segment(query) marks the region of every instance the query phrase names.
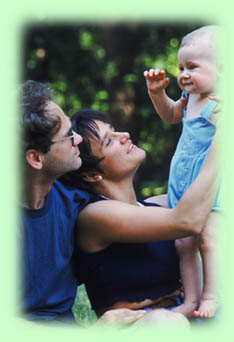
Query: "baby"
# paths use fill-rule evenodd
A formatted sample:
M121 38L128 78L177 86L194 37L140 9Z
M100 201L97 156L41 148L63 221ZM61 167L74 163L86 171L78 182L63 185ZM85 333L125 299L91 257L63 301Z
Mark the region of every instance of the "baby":
M215 110L217 103L211 95L214 94L221 69L216 60L216 43L215 39L218 28L214 26L205 26L190 33L183 38L178 53L178 60L179 70L178 83L182 91L182 96L178 101L174 101L167 96L165 90L169 83L164 70L154 69L144 72L149 95L156 110L160 117L168 123L179 123L182 119L183 125L183 130L171 163L168 186L168 207L175 207L181 196L197 176L206 157L216 130L213 122L208 119ZM197 317L211 317L215 314L218 304L216 284L216 251L215 230L219 207L217 194L216 199L203 231L199 237L189 237L175 241L180 258L181 275L184 291L184 303L174 310L189 316L193 315ZM200 261L197 254L198 242L203 266L203 289L201 295L201 282Z

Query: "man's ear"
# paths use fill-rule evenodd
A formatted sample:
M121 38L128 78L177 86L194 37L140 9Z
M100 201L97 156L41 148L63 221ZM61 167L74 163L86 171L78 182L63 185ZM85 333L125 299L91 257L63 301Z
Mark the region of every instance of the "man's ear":
M86 174L82 174L83 179L88 182L100 182L102 180L102 176L100 175L95 174L97 173L84 173Z
M26 160L29 165L33 168L37 170L41 170L43 165L43 157L41 153L36 150L32 149L28 149L26 153Z

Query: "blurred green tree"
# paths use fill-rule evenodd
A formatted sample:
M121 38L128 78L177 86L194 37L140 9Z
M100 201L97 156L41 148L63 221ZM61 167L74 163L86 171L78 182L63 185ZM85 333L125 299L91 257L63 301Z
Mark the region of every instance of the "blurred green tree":
M107 113L111 118L114 126L119 130L130 131L133 142L147 151L147 157L136 176L135 183L137 195L144 197L162 193L166 191L170 160L174 151L180 132L180 125L173 126L165 123L157 116L148 96L143 71L152 68L164 68L170 78L168 93L174 99L179 98L180 92L176 79L178 71L177 66L177 53L182 36L204 24L203 22L191 22L158 23L156 22L102 23L98 22L93 24L88 22L80 23L49 23L28 25L24 28L22 49L23 53L22 64L22 81L29 79L51 83L57 94L57 102L64 110L69 115L82 108L89 108L98 109Z

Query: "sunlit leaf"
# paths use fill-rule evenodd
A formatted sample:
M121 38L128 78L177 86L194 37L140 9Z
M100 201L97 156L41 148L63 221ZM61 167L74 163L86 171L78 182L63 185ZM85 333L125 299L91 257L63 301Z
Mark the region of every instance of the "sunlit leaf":
M125 83L126 82L131 83L136 81L137 80L137 76L133 74L129 74L125 75L123 79Z
M87 31L84 31L80 33L80 42L81 46L85 49L90 48L93 41L92 39L92 35L91 33Z

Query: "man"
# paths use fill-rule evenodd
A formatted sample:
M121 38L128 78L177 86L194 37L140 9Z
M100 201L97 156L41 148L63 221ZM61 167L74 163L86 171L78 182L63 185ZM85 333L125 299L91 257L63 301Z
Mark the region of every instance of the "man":
M58 105L53 101L53 92L47 85L33 81L28 81L22 85L21 104L21 114L22 134L24 150L23 155L23 190L22 203L23 207L22 224L23 245L22 252L22 266L23 270L22 283L22 309L26 317L31 320L48 321L64 321L75 322L71 310L76 294L79 272L76 266L74 255L75 243L75 224L79 212L89 199L89 193L77 190L68 190L55 179L69 171L78 169L82 162L80 158L78 145L82 142L82 137L73 131L71 122ZM106 322L127 324L138 319L144 314L143 310L135 311L123 309L108 312L99 320Z

